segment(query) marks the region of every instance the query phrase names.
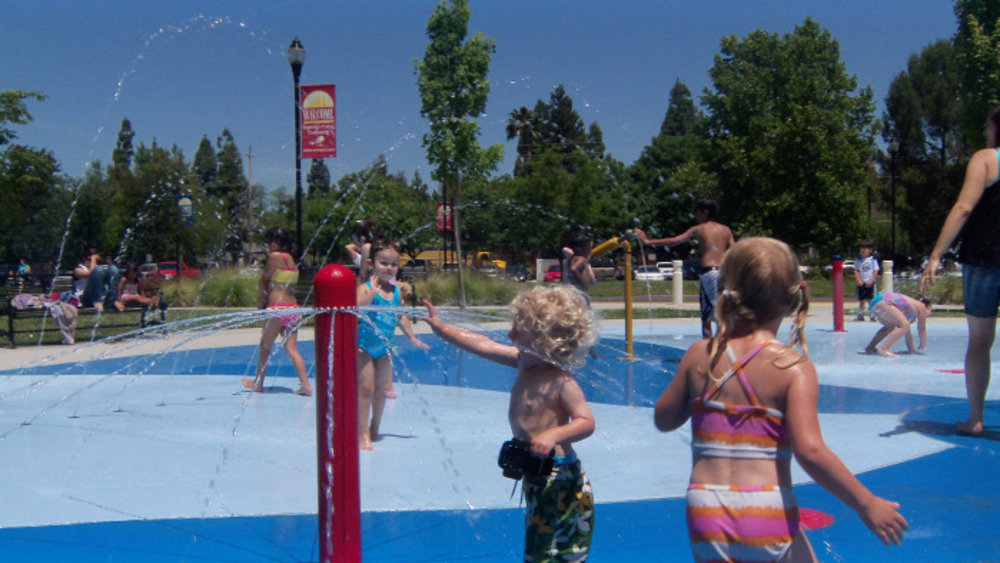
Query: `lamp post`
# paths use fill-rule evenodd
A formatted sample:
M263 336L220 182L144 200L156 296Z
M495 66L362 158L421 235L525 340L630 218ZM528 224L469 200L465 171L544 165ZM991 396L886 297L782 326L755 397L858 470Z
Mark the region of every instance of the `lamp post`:
M891 197L892 201L891 206L892 211L891 218L891 255L893 260L896 261L896 209L897 205L896 198L896 168L895 161L899 146L898 141L894 140L889 143L890 161L891 189Z
M296 36L286 51L293 75L294 85L295 153L296 187L295 191L296 215L297 249L299 253L303 253L304 249L302 238L302 196L301 173L301 140L300 107L300 96L299 91L301 70L304 63L306 51ZM300 263L304 254L299 255Z

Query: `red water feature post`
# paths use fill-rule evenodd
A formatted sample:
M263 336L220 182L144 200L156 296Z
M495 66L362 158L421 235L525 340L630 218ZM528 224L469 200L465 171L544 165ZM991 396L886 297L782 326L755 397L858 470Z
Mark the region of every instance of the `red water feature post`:
M357 316L343 310L356 308L356 278L349 269L340 265L328 265L318 272L314 279L315 307L330 310L317 314L315 328L316 372L315 378L317 423L319 542L320 563L352 563L361 561L362 548L360 518L358 405L356 365L357 351Z
M843 259L841 256L834 256L832 264L832 288L834 332L846 332L844 325L844 282Z

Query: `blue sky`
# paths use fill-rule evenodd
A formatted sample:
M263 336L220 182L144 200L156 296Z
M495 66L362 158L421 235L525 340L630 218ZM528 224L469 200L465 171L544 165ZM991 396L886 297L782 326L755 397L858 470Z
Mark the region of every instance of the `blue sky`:
M252 146L252 169L244 158L244 171L269 188L294 186L293 82L284 49L297 35L308 51L301 82L338 84L338 158L327 161L334 179L365 166L384 153L392 171L431 177L420 140L427 123L420 115L413 60L421 58L427 43L425 28L435 0L211 1L0 1L1 87L45 92L50 99L28 106L36 122L18 129L19 142L53 151L67 174L79 177L93 159L108 164L122 118L129 118L140 142L178 145L190 161L203 134L214 140L226 126L244 153ZM708 75L723 35L744 36L757 28L784 35L810 15L839 40L847 71L874 88L880 112L890 81L923 46L955 33L953 3L948 0L670 0L472 0L471 31L480 31L498 42L489 73L493 86L486 114L480 119L482 144L505 143L507 158L499 172L512 171L515 144L505 140L504 127L510 111L548 97L555 85L563 84L587 125L596 121L603 130L608 151L618 159L631 164L659 129L675 79L684 82L697 95L710 85Z

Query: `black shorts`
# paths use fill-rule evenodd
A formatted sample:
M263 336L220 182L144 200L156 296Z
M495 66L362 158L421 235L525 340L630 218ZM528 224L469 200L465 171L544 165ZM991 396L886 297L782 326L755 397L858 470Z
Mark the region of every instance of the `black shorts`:
M874 297L874 286L858 286L857 291L858 301L871 301Z

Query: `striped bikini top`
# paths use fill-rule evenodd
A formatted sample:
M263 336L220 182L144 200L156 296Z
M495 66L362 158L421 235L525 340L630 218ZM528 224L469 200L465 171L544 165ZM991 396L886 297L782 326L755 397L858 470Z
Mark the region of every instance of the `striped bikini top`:
M691 401L691 415L693 432L692 451L697 456L743 459L791 459L789 432L784 423L784 413L761 405L743 371L743 367L755 357L761 350L773 342L765 342L757 346L738 362L732 349L727 346L726 353L733 365L717 383L713 384L705 394ZM748 405L724 403L713 399L734 374L752 403Z

